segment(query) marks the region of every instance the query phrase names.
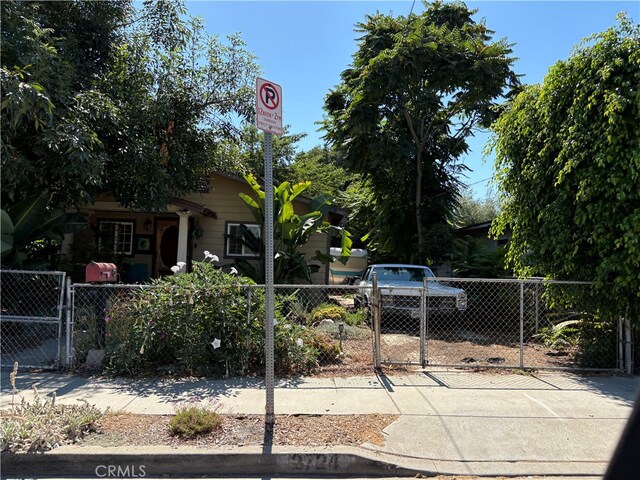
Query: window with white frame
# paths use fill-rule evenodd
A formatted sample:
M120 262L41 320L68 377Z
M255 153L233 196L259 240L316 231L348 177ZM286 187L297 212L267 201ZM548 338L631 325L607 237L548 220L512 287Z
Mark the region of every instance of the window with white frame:
M226 246L226 256L236 256L257 257L258 255L241 242L242 235L240 226L243 225L253 233L258 238L260 238L260 226L256 224L238 223L227 223Z
M130 255L133 254L133 246L134 222L104 220L100 222L100 243L101 247L118 254Z

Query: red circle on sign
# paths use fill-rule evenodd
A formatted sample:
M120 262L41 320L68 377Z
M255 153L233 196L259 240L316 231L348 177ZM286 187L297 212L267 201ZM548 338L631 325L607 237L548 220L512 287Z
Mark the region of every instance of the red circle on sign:
M267 109L272 110L278 108L280 100L277 90L273 85L269 83L264 83L260 88L260 99L262 103ZM268 104L269 100L273 102L273 107ZM270 95L273 94L273 97Z

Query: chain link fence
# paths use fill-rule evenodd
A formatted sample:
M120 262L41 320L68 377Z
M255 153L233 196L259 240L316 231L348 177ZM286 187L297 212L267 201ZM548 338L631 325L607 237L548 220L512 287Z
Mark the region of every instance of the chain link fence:
M378 286L378 301L371 287L345 286L277 285L275 289L275 371L280 375L319 372L334 375L367 373L377 364L407 364L427 366L623 370L626 366L621 320L599 311L589 283L528 280L429 279L420 288ZM198 287L178 278L173 284L142 285L72 285L69 349L69 360L76 368L97 367L119 374L209 374L236 375L264 373L265 329L265 286L228 284ZM380 318L379 336L372 334L376 315Z
M603 313L591 293L591 284L582 282L560 282L536 280L507 280L426 278L423 287L403 290L380 287L380 339L381 361L388 364L415 364L452 367L505 367L514 368L623 370L626 364L623 356L622 325L619 318Z
M55 368L59 367L62 351L61 339L63 332L61 319L63 308L65 272L28 271L24 270L1 270L0 275L0 315L1 363L3 367L11 366L17 361L20 366L28 368Z
M265 294L263 285L234 285L214 286L204 289L188 285L109 285L75 284L71 288L72 305L70 350L75 368L100 367L117 374L209 374L242 375L264 372L264 343ZM276 373L282 375L324 371L362 372L372 364L372 334L367 322L367 309L354 307L354 287L278 285L276 289L275 350Z

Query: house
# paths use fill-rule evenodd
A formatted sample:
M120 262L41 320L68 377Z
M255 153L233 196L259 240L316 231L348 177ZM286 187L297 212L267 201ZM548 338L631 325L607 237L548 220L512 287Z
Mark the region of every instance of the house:
M512 231L509 227L505 232L496 239L495 239L488 234L491 227L492 222L489 221L458 228L453 231L454 238L461 238L470 237L484 240L485 244L489 247L494 250L501 246L505 246L511 238Z
M63 252L76 259L83 258L77 253L96 240L101 244L108 239L108 248L112 253L112 260L103 253L100 260L118 263L125 282L142 282L172 273L170 268L180 262L185 262L190 267L192 260L203 260L205 250L217 255L221 266L230 268L235 259L242 258L250 260L257 257L239 241L240 225L244 224L259 233L259 227L248 208L238 196L240 192L252 196L253 192L244 179L236 176L216 172L210 176L196 192L171 200L165 212L155 213L129 210L121 206L109 195L99 196L91 206L81 209L80 213L86 216L91 226L64 242ZM329 254L330 237L323 233L316 233L302 249L309 257L317 250ZM329 267L322 264L320 270L312 275L313 284L327 284L329 280ZM310 200L300 196L293 202L297 214L308 213ZM344 212L335 209L328 214L327 221L337 226L344 219ZM100 244L101 250L105 251L105 245ZM74 281L84 281L81 277ZM87 263L91 258L84 258Z

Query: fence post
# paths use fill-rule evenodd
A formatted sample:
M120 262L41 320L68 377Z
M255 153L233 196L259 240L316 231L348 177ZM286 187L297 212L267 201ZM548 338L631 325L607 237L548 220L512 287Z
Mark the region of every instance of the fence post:
M524 368L524 281L521 280L520 283L520 368Z
M65 310L66 314L66 337L65 366L67 369L71 369L73 360L72 345L72 335L73 331L72 312L73 307L72 300L72 287L71 278L66 278L66 306Z
M535 333L538 333L539 327L539 309L540 283L536 281L535 288Z
M248 372L249 355L250 349L250 334L251 314L252 292L251 287L247 287L247 323L246 338L246 342L245 349L246 347L245 358L244 373Z
M421 367L425 369L426 363L426 341L427 315L427 299L428 279L426 276L423 280L423 285L421 290L420 309L420 359Z
M381 368L381 344L380 346L381 338L380 297L378 288L377 273L374 272L372 276L372 315L374 330L374 361L376 370Z
M625 325L624 318L622 315L618 317L617 334L617 345L618 351L617 366L619 371L625 371L625 365L624 354L625 350L624 335L624 331Z
M627 312L624 319L625 329L625 373L629 375L633 375L633 344L631 323Z

